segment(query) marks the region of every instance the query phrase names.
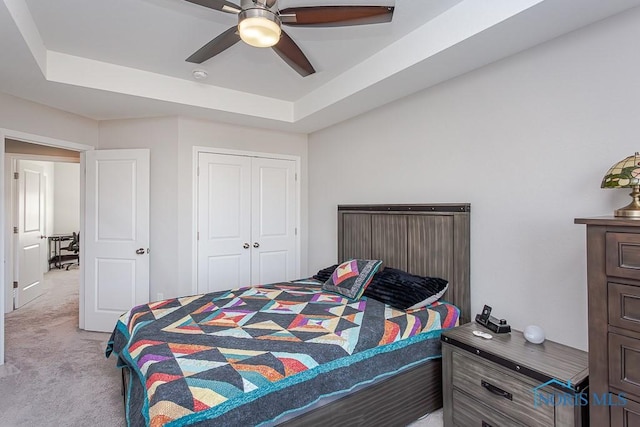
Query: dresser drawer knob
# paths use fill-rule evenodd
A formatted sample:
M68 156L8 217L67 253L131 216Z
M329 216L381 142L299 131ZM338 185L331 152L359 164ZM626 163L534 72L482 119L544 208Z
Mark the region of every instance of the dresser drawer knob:
M500 388L491 384L486 381L482 380L481 382L481 386L493 394L500 396L512 401L513 399L512 394L503 390Z

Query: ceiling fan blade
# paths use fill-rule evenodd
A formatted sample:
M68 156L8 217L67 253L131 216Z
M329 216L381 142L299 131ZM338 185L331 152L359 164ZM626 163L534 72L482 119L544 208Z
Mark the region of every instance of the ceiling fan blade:
M305 55L302 51L286 32L282 31L280 41L272 47L281 58L291 67L302 76L305 77L316 72L315 70Z
M394 8L393 6L317 6L313 7L297 7L280 10L280 17L283 24L295 26L309 26L328 27L341 26L360 25L390 22L392 19Z
M237 31L237 26L233 26L206 44L188 58L185 60L188 62L200 64L220 53L237 43L241 39Z
M229 13L237 14L241 11L241 7L233 3L223 0L186 0L186 1L202 6L212 9Z

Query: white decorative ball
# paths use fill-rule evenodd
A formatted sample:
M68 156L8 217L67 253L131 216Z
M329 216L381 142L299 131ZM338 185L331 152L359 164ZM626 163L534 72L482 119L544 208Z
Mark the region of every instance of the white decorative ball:
M524 338L528 341L535 344L541 344L545 339L545 335L544 331L541 327L534 325L530 325L525 328L523 332Z

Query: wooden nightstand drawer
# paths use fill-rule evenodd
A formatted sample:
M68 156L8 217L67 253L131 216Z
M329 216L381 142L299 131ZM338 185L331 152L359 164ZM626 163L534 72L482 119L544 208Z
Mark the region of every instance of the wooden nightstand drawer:
M609 384L613 387L625 392L640 396L640 341L632 338L617 334L609 333L609 358L610 362L609 377Z
M461 427L469 427L473 426L484 427L504 427L521 426L523 425L478 402L477 400L470 397L464 393L454 389L453 392L453 425Z
M489 364L478 358L455 352L452 357L453 367L452 375L454 388L458 388L473 396L481 402L527 425L534 426L548 426L554 424L554 409L552 405L544 405L534 406L534 388L539 385L528 378L514 374L494 364Z
M640 332L640 286L625 285L616 283L608 283L608 308L609 324L623 328Z
M493 339L485 339L474 335L474 331L488 331L476 323L468 323L461 326L443 331L441 337L442 342L443 384L443 418L445 427L457 425L463 426L502 425L512 426L516 425L539 426L583 427L587 424L586 399L582 397L588 386L587 353L580 350L547 340L542 344L538 345L527 342L520 331L513 330L509 333L493 334Z
M609 232L606 233L606 273L611 276L635 279L640 279L640 234Z
M633 427L640 426L640 404L631 400L628 400L624 406L612 406L610 412L611 425L614 426Z

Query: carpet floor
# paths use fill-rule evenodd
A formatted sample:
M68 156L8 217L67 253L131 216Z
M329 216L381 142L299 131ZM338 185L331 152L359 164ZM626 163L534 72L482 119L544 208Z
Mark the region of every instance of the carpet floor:
M78 270L53 270L45 275L44 285L45 293L23 307L5 316L5 365L0 366L0 427L38 426L124 426L123 403L120 389L121 379L119 370L115 368L115 358L106 359L103 353L110 334L89 332L78 329Z
M110 334L89 332L78 329L78 270L52 270L44 276L45 293L23 307L6 315L6 363L0 367L0 427L42 426L71 427L102 426L117 427L125 425L122 399L120 370L115 367L115 358L106 359L103 353ZM439 410L412 424L411 427L442 427L442 411Z

